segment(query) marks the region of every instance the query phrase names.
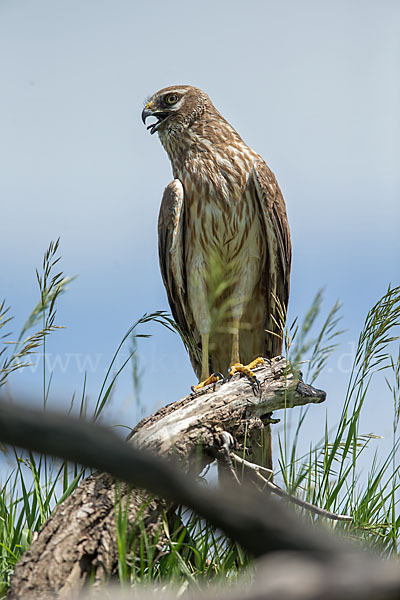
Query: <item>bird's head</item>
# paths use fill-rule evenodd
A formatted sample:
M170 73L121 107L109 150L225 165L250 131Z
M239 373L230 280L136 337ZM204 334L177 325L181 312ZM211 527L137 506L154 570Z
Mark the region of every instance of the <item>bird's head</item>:
M190 126L204 111L206 107L210 102L208 96L201 90L192 86L178 85L162 89L154 94L148 99L142 112L142 119L144 124L149 117L155 117L156 121L147 127L153 135L157 130L161 135L168 132L180 131Z

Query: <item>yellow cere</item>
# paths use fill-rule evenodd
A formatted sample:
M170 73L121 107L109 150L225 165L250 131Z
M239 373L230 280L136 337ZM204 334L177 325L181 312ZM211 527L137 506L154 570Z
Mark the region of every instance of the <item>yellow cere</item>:
M151 102L148 102L145 108L148 109L150 109L151 105Z

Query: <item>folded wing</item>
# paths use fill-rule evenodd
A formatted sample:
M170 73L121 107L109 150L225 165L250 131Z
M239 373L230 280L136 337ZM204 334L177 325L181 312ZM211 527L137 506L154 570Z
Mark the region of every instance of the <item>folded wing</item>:
M252 175L265 228L267 247L267 256L265 278L266 321L265 325L266 333L266 344L265 355L269 357L279 355L282 351L282 340L276 336L267 332L271 331L278 335L282 332L279 324L282 319L281 308L286 316L289 295L291 262L291 241L285 203L276 179L274 175L263 160L259 159L254 164Z
M165 188L160 209L158 225L159 259L161 272L172 314L178 326L180 334L187 349L194 369L197 373L201 367L201 360L200 337L197 331L189 306L187 298L186 273L184 258L184 190L180 179L175 179Z

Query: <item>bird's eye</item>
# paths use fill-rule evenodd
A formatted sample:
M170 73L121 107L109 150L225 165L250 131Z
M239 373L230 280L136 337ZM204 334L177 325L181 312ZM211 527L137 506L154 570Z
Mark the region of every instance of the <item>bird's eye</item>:
M172 105L176 103L179 99L179 96L176 94L170 94L165 97L165 102L170 105Z

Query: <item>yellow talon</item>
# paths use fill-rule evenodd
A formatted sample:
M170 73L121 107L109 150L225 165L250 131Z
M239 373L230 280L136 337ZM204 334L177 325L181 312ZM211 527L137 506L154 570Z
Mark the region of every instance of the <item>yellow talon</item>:
M257 358L250 362L247 366L250 369L252 369L259 365L264 365L265 363L265 362L264 358L260 357L257 357Z
M254 368L259 365L264 364L264 360L261 356L251 361L248 365L244 365L241 363L235 363L230 367L229 372L229 376L232 377L236 373L242 373L248 377L252 382L256 382L256 377L252 370Z
M193 392L196 392L202 388L217 382L223 377L220 373L213 373L212 375L207 378L191 388Z
M263 365L265 361L262 357L258 357L252 361L248 365L244 365L238 361L230 366L228 373L229 378L233 376L236 373L242 373L250 379L253 384L259 385L256 376L253 372L252 369L259 365ZM224 378L222 374L217 371L196 385L191 387L193 393L195 393L205 387L213 384Z

